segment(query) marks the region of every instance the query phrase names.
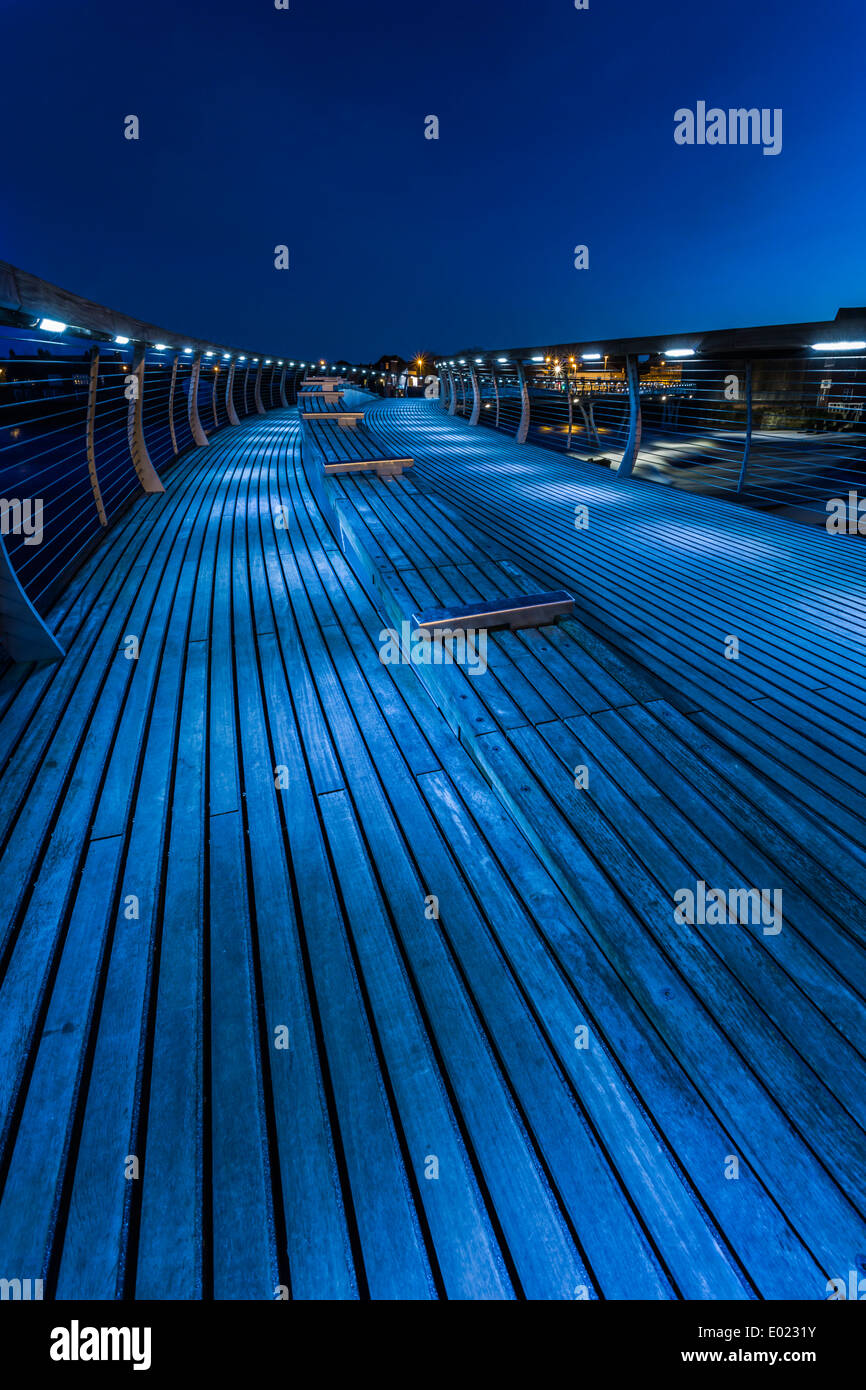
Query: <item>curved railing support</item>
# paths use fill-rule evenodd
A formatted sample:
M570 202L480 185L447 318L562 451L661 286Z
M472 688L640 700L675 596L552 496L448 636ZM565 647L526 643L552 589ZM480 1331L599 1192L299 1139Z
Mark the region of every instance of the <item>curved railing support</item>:
M581 400L578 404L584 423L587 439L591 447L596 448L600 447L600 442L594 418L594 406L591 399L586 406Z
M164 493L164 486L151 460L144 436L143 423L143 402L145 386L145 345L137 345L134 350L131 368L126 374L127 378L126 392L128 401L127 432L130 453L135 471L144 492L150 494Z
M233 397L234 383L236 364L232 359L227 376L226 389L226 409L228 418L231 425L239 425L239 420L236 410Z
M473 406L469 421L469 425L477 425L479 420L480 410L480 390L477 370L474 362L470 368L473 393Z
M282 408L287 409L289 408L285 388L287 372L287 367L284 366L281 373L279 385L279 395L282 407Z
M8 554L3 535L0 531L0 642L12 660L18 662L62 660L65 652L27 597L15 573Z
M448 407L448 413L452 416L456 415L457 398L456 373L449 372L450 384L450 399Z
M85 437L89 478L99 520L102 527L107 527L108 521L99 484L94 444L95 420L99 375L99 349L93 349L91 353Z
M262 401L261 390L263 368L263 364L260 360L255 380L254 399L257 413L262 414L266 412Z
M196 445L200 447L207 446L209 442L207 435L203 429L200 421L198 409L198 389L201 365L201 353L195 353L191 368L188 402L188 418L191 431Z
M177 456L179 452L176 435L174 420L174 401L177 383L178 363L178 355L175 354L172 364L172 371L168 401L168 415L170 434L174 456Z
M626 375L629 397L629 428L625 447L617 472L617 477L628 477L632 475L634 465L640 445L642 424L641 416L638 367L637 358L630 354L626 360Z
M521 394L521 415L515 438L517 443L525 443L528 435L530 419L530 404L528 388L523 362L517 362L517 368Z

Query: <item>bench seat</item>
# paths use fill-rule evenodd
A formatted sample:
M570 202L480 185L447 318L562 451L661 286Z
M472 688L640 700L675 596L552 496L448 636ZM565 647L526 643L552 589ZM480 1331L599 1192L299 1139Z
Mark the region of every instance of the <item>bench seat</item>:
M563 590L549 592L505 597L479 603L472 603L436 608L413 614L413 626L426 630L493 629L506 627L514 630L545 625L572 614L574 606L574 596Z
M319 418L307 422L306 431L308 440L321 452L325 474L352 472L374 471L381 476L401 474L403 469L413 465L415 459L404 456L391 456L382 453L381 447L363 427L344 429L334 420Z
M344 408L338 400L329 394L321 393L314 393L307 396L302 396L301 413L303 419L310 420L325 418L335 419L341 422L349 421L356 422L364 418L364 410Z

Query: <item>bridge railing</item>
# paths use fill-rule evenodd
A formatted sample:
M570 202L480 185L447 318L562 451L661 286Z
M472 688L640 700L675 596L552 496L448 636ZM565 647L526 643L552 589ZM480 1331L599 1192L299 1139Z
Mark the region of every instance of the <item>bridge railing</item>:
M751 329L665 340L620 340L615 343L488 351L475 349L437 363L441 383L440 404L450 414L537 445L605 465L618 474L785 512L801 520L825 522L844 514L848 533L866 534L866 310L842 311L832 322Z
M6 264L0 262L0 659L30 660L57 659L63 652L50 627L49 610L76 570L110 528L139 497L162 493L165 473L187 452L206 447L215 432L244 418L293 404L306 362L246 352L169 333L77 297Z

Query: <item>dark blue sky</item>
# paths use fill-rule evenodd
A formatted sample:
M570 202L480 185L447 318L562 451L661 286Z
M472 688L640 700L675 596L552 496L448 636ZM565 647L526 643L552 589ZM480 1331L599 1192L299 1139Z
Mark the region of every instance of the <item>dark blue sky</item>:
M376 358L383 352L531 343L831 317L840 305L865 304L863 106L866 11L862 0L734 0L730 3L594 0L580 13L571 0L440 0L423 6L293 0L287 13L265 0L52 3L0 0L4 116L1 256L69 289L177 331L279 354ZM678 147L673 140L675 109L707 105L783 108L783 150L769 158L757 147ZM123 117L140 116L141 140L123 139ZM273 247L290 246L291 270L273 269ZM575 271L572 247L590 247L590 270ZM427 114L441 118L439 142L423 139Z

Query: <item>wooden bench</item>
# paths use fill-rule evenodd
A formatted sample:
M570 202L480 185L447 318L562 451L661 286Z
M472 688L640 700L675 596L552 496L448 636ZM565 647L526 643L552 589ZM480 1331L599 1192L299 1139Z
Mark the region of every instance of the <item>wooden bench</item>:
M344 427L354 428L358 421L364 420L364 410L344 408L338 399L322 392L303 395L300 410L303 420L320 421L324 419L335 420Z
M343 392L334 392L318 387L314 387L307 390L298 391L298 405L306 407L312 402L323 402L331 405L338 406L342 399Z
M392 476L401 474L404 469L413 466L414 458L406 456L391 456L382 453L380 445L361 427L343 429L334 421L320 419L306 426L306 439L321 454L325 473L330 474L354 472L374 472L381 476Z
M518 629L541 626L555 622L558 618L570 616L574 607L574 599L567 591L561 590L502 599L476 604L466 604L430 609L411 615L415 627L431 631L435 629L444 630L508 628L513 631Z

